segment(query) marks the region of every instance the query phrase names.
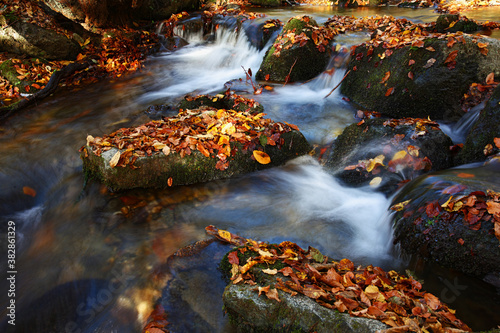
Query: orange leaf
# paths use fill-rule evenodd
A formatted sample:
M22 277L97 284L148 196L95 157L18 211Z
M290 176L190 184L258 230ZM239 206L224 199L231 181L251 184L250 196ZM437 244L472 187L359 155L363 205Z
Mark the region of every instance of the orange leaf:
M414 64L415 64L415 60L411 59L410 58L408 65L410 66Z
M167 182L169 187L171 187L173 183L173 181L172 177L169 177Z
M432 52L433 52L436 50L432 47L430 46L425 49Z
M394 90L394 87L392 87L388 89L385 94L386 97L392 94Z
M268 164L272 161L271 160L268 154L264 152L256 150L254 150L253 153L254 158L261 164Z
M491 84L495 83L494 78L494 74L493 72L489 74L488 73L486 80L486 84Z
M416 41L412 43L412 47L417 47L422 48L424 45L424 41L420 40L419 40L417 41Z
M498 237L496 238L500 240L500 223L496 222L495 225L494 229L495 231L495 236Z
M438 309L441 303L440 302L438 298L432 294L428 293L427 292L424 296L424 298L428 306L434 311Z
M34 189L28 186L24 186L23 188L23 192L25 195L29 195L30 196L35 197L37 193L36 192Z
M477 44L479 49L486 48L489 44L490 43L485 43L479 42Z
M445 64L450 62L454 61L458 53L458 50L454 50L456 51L452 51L447 57L444 62Z
M497 214L500 215L500 203L490 200L486 202L487 206L487 209L488 213L493 215Z
M414 76L413 72L409 71L411 72L408 72L408 79L409 77L412 81L414 77Z
M285 122L285 124L289 126L291 128L295 130L299 131L299 129L296 125L288 123L289 122Z
M389 70L388 72L386 72L383 78L380 82L382 84L386 82L389 78L391 74Z
M265 76L265 80L268 81L270 77L270 74L266 74Z
M457 173L457 177L464 178L474 178L475 176L474 174L464 173L463 172L458 174Z
M462 245L465 243L463 239L461 237L459 240L458 238L458 242L461 246Z
M496 147L500 149L500 138L494 138L494 142Z
M210 155L209 151L205 148L201 142L198 142L197 144L197 148L205 157L209 157Z

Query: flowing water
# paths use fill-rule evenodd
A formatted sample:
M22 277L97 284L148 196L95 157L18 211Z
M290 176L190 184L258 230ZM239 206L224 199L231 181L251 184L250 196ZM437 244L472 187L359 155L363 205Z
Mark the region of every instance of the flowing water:
M255 97L241 67L257 71L266 49L260 50L250 44L245 34L236 34L233 29L219 28L213 42L207 44L199 34L186 35L191 44L175 52L159 54L151 58L141 72L118 79L105 81L79 90L62 92L13 118L0 128L0 198L2 271L15 271L15 286L2 278L0 303L3 319L8 314L11 296L6 297L9 288L15 287L15 316L17 332L139 332L166 282L160 271L164 261L178 249L205 238L204 228L211 224L243 236L270 242L291 240L306 248L310 245L335 258L347 257L360 264L372 263L387 268L405 269L407 263L398 259L391 244L392 236L388 213L389 199L368 189L353 189L342 186L311 157L301 157L284 166L233 179L164 190L135 190L117 194L110 193L99 184L91 183L85 187L78 151L88 134L99 136L123 127L139 125L149 120L145 110L152 104L175 104L188 93L216 93L229 87L260 102L271 119L297 124L311 144L328 144L348 125L354 122L354 110L337 91L324 98L343 77L342 59L332 59L330 72L304 84L289 84ZM422 22L434 21L437 15L431 11L393 8L348 10L336 13L329 7L304 7L267 11L268 15L284 20L299 14L310 14L322 22L335 13L359 16L389 14ZM7 269L8 221L15 225L16 241L15 267ZM337 37L337 42L347 48L368 38L367 34L357 33ZM207 289L202 278L209 271L197 270L194 291ZM209 302L220 302L220 294L215 292L199 296ZM216 315L224 330L230 331L219 307ZM177 313L176 323L188 324L188 313ZM14 329L3 320L0 327Z

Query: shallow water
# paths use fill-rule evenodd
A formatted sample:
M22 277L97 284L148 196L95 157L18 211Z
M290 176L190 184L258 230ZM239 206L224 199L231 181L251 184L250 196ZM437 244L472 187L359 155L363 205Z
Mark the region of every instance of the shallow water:
M356 263L372 263L387 268L404 268L406 264L398 258L391 244L392 235L387 211L389 199L368 189L353 189L342 186L311 157L300 158L285 166L229 180L163 190L134 190L114 195L98 184L92 182L84 189L84 179L78 152L88 134L99 136L122 127L138 125L149 120L144 111L152 104L175 104L188 93L215 93L225 89L225 82L242 78L237 87L243 93L252 91L242 68L257 70L264 53L250 45L243 34L237 35L231 30L219 29L214 43L206 44L197 36L191 36L190 45L174 53L165 53L152 57L141 72L115 80L108 80L80 90L61 92L10 120L0 128L0 179L1 253L7 253L7 221L14 221L16 229L16 295L17 331L52 332L138 332L167 281L158 276L158 270L169 256L179 248L205 238L204 229L209 223L243 236L271 242L291 239L305 248L310 245L333 257L348 257ZM344 101L338 91L325 98L329 91L340 82L344 74L341 64L332 61L333 75L325 74L303 85L276 86L272 92L265 91L261 96L248 95L261 103L270 118L296 124L312 144L329 144L346 126L356 121L353 107ZM341 13L358 16L388 13L426 23L437 16L430 10L385 8L350 10ZM305 13L312 15L322 22L335 13L328 7L298 7L281 11L267 10L268 15L284 20L295 15ZM367 38L367 34L349 34L336 40L347 48ZM5 310L10 300L1 297L0 306ZM9 288L4 279L0 284L3 291ZM219 294L203 297L219 299ZM208 272L199 270L200 277ZM5 256L0 259L4 268ZM225 323L220 310L220 320Z

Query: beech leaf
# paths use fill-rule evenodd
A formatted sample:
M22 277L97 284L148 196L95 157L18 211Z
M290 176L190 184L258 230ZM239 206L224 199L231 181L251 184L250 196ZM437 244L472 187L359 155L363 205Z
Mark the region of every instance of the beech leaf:
M119 150L113 155L113 156L110 161L109 164L111 168L115 168L118 163L120 159L121 154Z
M268 164L272 161L271 160L268 154L264 152L256 150L254 150L253 153L254 158L261 164Z

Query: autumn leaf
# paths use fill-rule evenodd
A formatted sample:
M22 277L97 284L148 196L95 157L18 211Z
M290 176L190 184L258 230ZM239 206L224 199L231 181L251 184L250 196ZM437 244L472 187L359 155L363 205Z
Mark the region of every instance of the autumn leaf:
M299 129L296 125L286 122L284 123L289 126L291 128L297 131L299 131Z
M34 189L28 186L24 186L23 189L23 193L26 195L33 197L35 197L37 193Z
M462 178L473 178L476 176L473 174L468 173L460 172L462 173L458 173L457 176L457 177Z
M424 298L426 302L427 305L434 311L438 309L441 303L437 297L432 294L428 293L425 293Z
M387 71L384 76L380 82L382 84L384 84L389 78L391 74L391 72L389 71Z
M394 87L390 87L392 88L388 88L385 94L386 97L390 96L393 92L394 91Z
M486 203L487 205L487 209L488 213L494 215L498 215L500 218L500 203L490 200L489 199Z
M171 151L169 146L165 145L165 147L163 147L162 152L164 155L168 156L170 154L170 150Z
M228 253L228 260L230 264L234 264L239 265L239 259L236 251L235 251Z
M432 58L430 59L429 59L423 67L424 68L429 68L433 66L436 61L436 59Z
M408 65L410 66L414 64L415 64L415 60L411 59L410 58Z
M408 78L412 80L414 79L414 75L413 72L409 71L411 72L408 72Z
M223 230L219 229L218 231L218 235L223 239L230 243L231 241L231 233L225 230Z
M113 155L113 156L110 161L109 164L111 168L115 168L118 163L120 159L121 154L119 150Z
M278 271L277 269L263 269L262 272L266 274L272 275L276 275Z
M407 154L407 153L405 150L401 150L394 154L393 159L392 157L392 161L393 161L404 158Z
M444 62L446 64L451 62L454 61L457 56L458 52L458 50L455 50L451 52L450 53L447 57Z
M271 289L267 292L266 293L267 298L269 299L273 299L279 302L281 302L280 298L279 300L278 292L276 288L272 288L274 289Z
M167 181L167 184L170 188L173 184L173 178L171 177L169 177Z
M404 208L411 200L407 200L402 202L401 202L390 207L392 208L389 209L396 211L402 211Z
M266 74L265 77L265 81L268 81L270 78L270 74Z
M268 164L272 161L271 160L268 154L264 152L258 150L254 150L253 153L254 158L261 164Z
M494 138L494 143L496 147L500 149L500 138Z
M486 78L486 84L491 85L489 84L493 84L495 83L494 78L494 72L493 72L489 74L488 74Z
M381 184L382 180L382 177L374 177L369 183L370 186L373 187L377 187Z
M436 50L432 47L430 46L425 49L431 52L434 52Z
M369 160L368 166L366 167L366 171L369 172L370 172L374 169L379 166L384 166L383 162L385 158L385 156L383 155L379 155L374 158Z

